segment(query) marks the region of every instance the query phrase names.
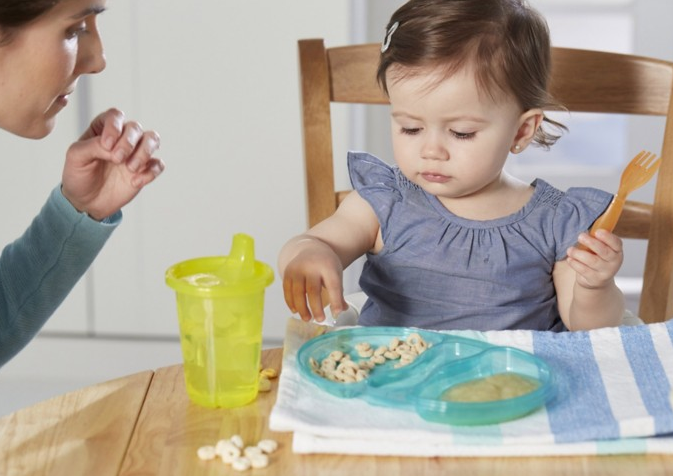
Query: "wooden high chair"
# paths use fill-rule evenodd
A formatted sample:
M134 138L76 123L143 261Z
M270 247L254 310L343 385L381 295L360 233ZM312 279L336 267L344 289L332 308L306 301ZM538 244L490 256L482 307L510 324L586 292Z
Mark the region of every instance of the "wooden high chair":
M553 47L551 94L570 111L667 116L661 153L662 163L658 172L653 204L629 201L614 233L624 238L648 239L647 251L639 313L639 317L647 323L660 322L673 317L673 150L673 94L673 63L649 58L604 52ZM330 102L373 104L387 104L388 100L375 81L381 44L364 44L340 47L325 48L323 39L308 39L298 41L301 89L305 170L309 227L314 225L332 214L349 191L335 191L330 112Z

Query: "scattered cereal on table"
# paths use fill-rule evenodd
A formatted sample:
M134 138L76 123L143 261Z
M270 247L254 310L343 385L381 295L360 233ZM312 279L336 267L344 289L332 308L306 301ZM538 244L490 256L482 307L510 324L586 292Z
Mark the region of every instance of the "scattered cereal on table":
M252 467L255 468L264 468L268 466L269 464L269 456L263 453L258 453L260 454L255 454L250 457L250 462Z
M214 459L217 455L214 446L203 446L199 448L198 447L197 454L198 458L205 461L206 460L210 460Z
M271 383L269 379L265 377L260 375L259 379L258 390L260 392L269 392L271 389Z
M236 457L240 456L240 448L233 443L231 439L223 440L218 441L215 446L215 450L217 455L224 459L232 459Z
M250 459L249 459L245 457L239 457L234 459L232 463L232 468L237 471L245 471L249 469L250 469L251 465Z
M278 447L278 443L275 440L271 439L263 439L258 442L257 447L259 447L264 453L269 454L270 454L276 451Z
M260 371L260 375L261 375L269 379L273 379L277 377L278 377L278 372L276 369L272 368L264 368L264 369Z
M236 434L230 438L231 443L235 445L237 448L241 449L244 447L244 443L242 438L240 435Z
M245 446L243 439L240 435L234 435L228 439L220 439L214 446L208 445L201 446L197 450L197 456L200 460L207 461L214 460L218 455L224 464L230 464L235 471L245 471L251 468L264 468L268 466L270 461L269 455L277 450L278 444L274 439L263 439L253 446Z

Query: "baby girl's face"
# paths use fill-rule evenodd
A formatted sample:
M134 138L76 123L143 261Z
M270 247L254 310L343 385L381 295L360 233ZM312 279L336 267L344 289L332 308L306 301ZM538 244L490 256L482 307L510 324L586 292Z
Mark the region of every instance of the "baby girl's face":
M496 102L486 92L480 92L470 68L464 68L444 80L444 72L433 69L405 76L403 67L394 64L389 70L387 78L391 110L393 149L396 162L406 177L429 193L436 195L450 210L452 202L496 189L499 185L502 169L511 148L515 145L522 118L522 111L513 98L501 92Z

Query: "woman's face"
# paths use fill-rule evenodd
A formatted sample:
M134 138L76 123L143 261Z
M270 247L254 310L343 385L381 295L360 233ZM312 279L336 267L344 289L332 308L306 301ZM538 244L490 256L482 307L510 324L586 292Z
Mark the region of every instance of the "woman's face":
M80 75L101 72L105 67L105 59L95 17L105 9L106 0L61 0L56 6L31 23L22 27L14 33L10 42L0 47L0 127L17 135L30 138L41 138L49 134L54 128L56 115L67 105L69 95L74 91Z

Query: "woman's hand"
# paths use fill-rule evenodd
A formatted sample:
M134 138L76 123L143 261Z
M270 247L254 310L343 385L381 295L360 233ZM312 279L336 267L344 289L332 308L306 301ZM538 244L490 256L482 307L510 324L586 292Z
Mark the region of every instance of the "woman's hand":
M161 160L153 157L160 144L159 135L153 131L144 131L138 122L126 121L123 113L115 109L110 109L95 118L80 139L71 145L67 152L62 181L62 193L76 209L87 214L98 221L115 213L132 200L144 186L150 183L163 172L165 165Z

